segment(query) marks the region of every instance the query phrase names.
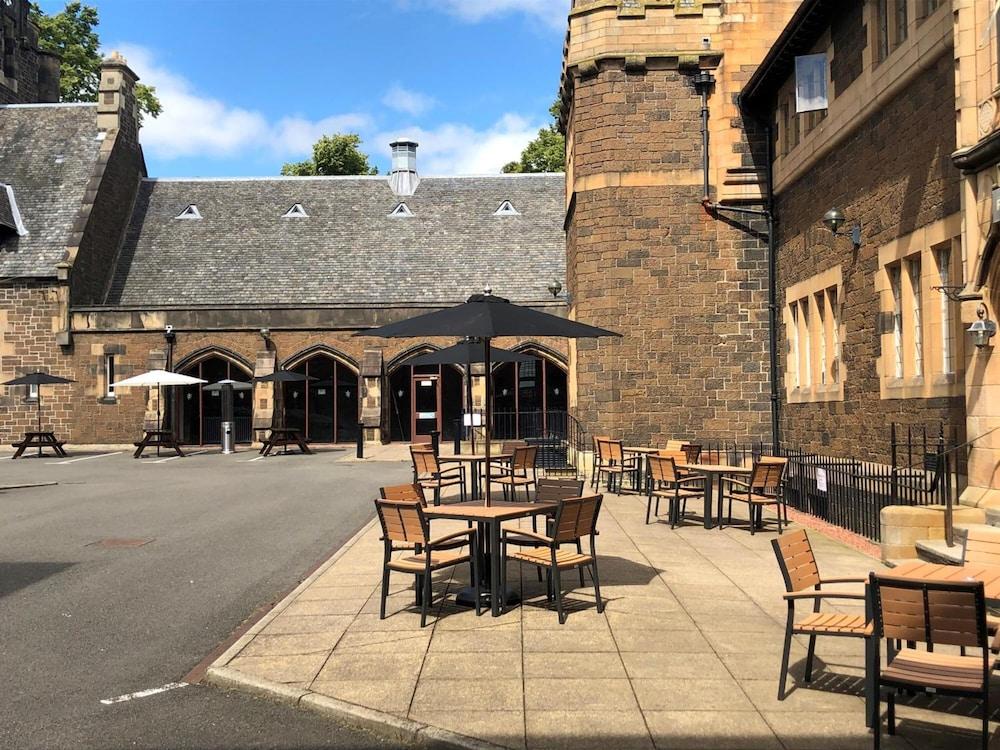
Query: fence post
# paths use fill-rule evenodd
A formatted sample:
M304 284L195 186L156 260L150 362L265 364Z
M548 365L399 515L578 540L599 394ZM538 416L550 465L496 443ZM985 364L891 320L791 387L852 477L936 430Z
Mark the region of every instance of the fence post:
M892 466L890 488L890 504L894 505L898 504L899 493L898 482L898 457L897 434L896 423L891 423L891 462Z
M358 431L356 445L356 456L359 460L364 458L364 444L365 440L364 435L364 422L359 420L358 427Z

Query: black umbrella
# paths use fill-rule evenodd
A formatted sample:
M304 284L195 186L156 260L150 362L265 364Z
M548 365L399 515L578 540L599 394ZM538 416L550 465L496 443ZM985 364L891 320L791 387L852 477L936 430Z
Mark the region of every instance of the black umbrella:
M296 372L285 370L277 370L267 375L255 377L254 380L258 382L272 382L276 383L297 382L302 382L316 379ZM281 427L285 426L285 408L284 399L282 393L281 406ZM280 390L276 388L276 393Z
M485 362L485 343L477 339L468 338L450 347L419 355L402 364L414 366L425 365L462 364L466 365L466 400L470 414L470 423L472 415L472 381L471 364ZM499 348L491 348L490 353L491 363L510 363L535 361L535 357ZM475 430L471 431L472 451L475 452Z
M512 304L509 300L494 296L487 289L485 294L472 295L464 304L401 321L370 330L357 332L355 336L371 336L389 338L419 338L433 336L463 336L483 338L485 370L489 373L491 360L490 344L492 338L504 336L534 336L580 338L590 338L621 335L614 332L552 315L529 308ZM490 503L490 425L492 417L492 405L491 378L486 378L486 427L485 456L487 471L486 503Z
M74 380L48 374L49 373L35 372L14 379L1 384L7 386L18 386L22 385L31 386L36 386L58 384L65 384L75 382ZM41 390L39 389L36 401L36 405L38 425L38 431L42 433L41 412ZM39 446L39 455L41 455L41 446Z

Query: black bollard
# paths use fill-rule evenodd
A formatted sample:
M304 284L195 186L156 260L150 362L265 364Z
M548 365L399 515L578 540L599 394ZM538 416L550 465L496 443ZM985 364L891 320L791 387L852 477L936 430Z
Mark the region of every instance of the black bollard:
M356 447L356 456L359 460L364 458L364 423L359 421L358 428L358 433Z
M432 430L430 434L431 436L431 443L432 451L435 456L439 455L440 432L437 430Z

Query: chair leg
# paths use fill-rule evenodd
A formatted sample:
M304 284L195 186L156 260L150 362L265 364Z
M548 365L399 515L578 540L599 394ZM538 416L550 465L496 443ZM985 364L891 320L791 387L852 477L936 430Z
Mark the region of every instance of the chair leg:
M653 497L651 493L647 497L647 506L645 523L648 525L650 522L650 516L653 504Z
M890 691L887 696L887 710L888 730L888 734L893 737L896 733L895 706L895 691Z
M782 656L778 692L778 700L783 701L785 697L791 644L793 636L794 612L791 606L789 606Z
M552 566L557 612L560 625L565 623L565 614L563 610L560 574L558 566Z
M585 582L583 565L578 568L579 574L580 584L581 588L585 588ZM582 555L582 545L579 537L576 542L576 546L578 554Z
M755 507L752 503L749 507L750 525L750 529L752 537L755 533L757 525L757 518L758 512L762 510L760 507Z
M441 502L441 488L439 483L434 489L433 502L435 506L440 506Z
M423 577L423 594L421 604L421 628L425 627L428 608L431 597L431 573L429 569L427 569Z
M808 644L806 665L804 679L806 683L811 682L812 676L812 671L815 651L816 639L816 635L810 635Z
M873 739L873 744L874 750L880 750L881 746L882 733L881 718L881 688L877 686L876 693L873 709L872 723Z
M479 554L477 536L473 536L472 543L470 549L472 582L474 591L476 615L479 616L482 614L480 587L478 567L478 562Z
M983 698L982 707L982 711L983 715L982 720L983 727L982 738L982 750L988 750L990 736L989 725L989 716L990 712L989 707L989 698L988 694Z
M593 559L591 565L591 576L594 584L595 592L595 596L597 603L597 609L598 613L604 613L605 605L600 593L600 587L598 569L596 555L592 555Z
M390 571L388 567L384 566L383 571L381 591L380 602L380 619L384 620L386 616L385 611L388 590Z

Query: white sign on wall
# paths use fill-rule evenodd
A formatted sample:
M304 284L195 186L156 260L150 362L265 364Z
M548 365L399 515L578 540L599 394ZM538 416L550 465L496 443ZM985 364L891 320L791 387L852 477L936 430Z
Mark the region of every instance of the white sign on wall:
M483 422L483 415L478 413L464 413L464 426L482 426Z
M796 112L800 114L806 112L824 110L829 106L828 98L827 57L825 53L795 57L795 68Z

